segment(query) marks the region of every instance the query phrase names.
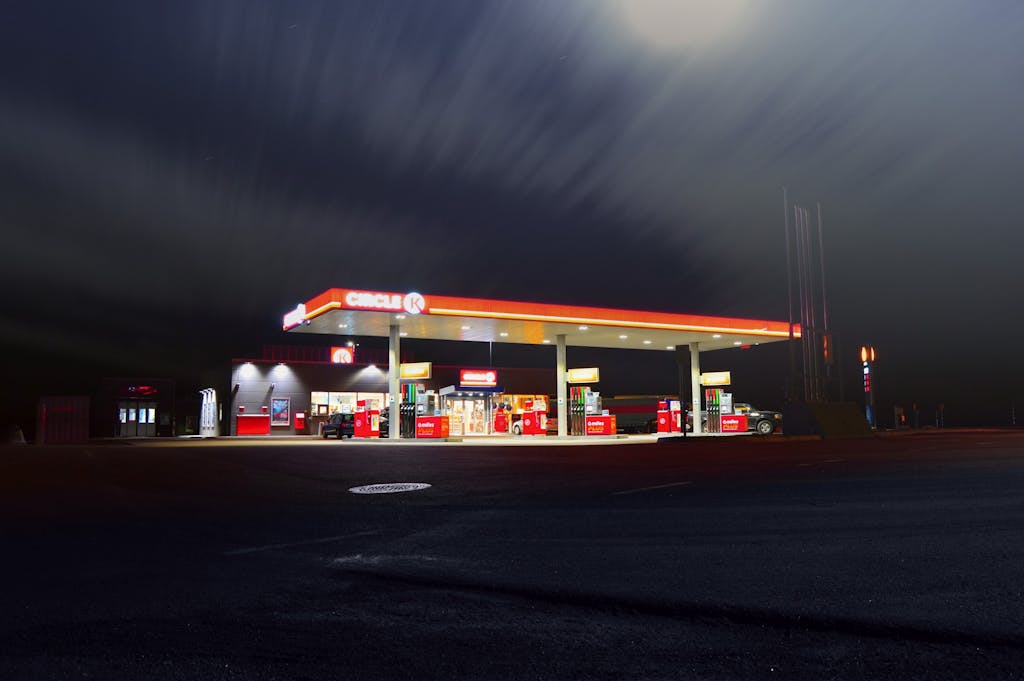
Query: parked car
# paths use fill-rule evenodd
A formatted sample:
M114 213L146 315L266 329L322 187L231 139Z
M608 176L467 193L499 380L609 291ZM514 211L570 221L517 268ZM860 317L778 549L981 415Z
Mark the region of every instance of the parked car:
M758 409L748 403L735 403L734 408L734 414L746 414L748 421L748 430L757 432L762 435L769 435L782 425L782 414L779 412Z
M733 413L747 416L748 431L753 431L762 435L769 435L782 426L782 413L774 411L760 410L747 403L735 403L733 409ZM686 428L688 432L692 431L692 412L687 412L686 421ZM703 429L706 429L707 413L703 409L701 415Z
M326 439L332 435L339 439L346 437L352 438L354 434L354 415L350 413L342 413L338 412L331 415L328 419L322 426L322 437Z

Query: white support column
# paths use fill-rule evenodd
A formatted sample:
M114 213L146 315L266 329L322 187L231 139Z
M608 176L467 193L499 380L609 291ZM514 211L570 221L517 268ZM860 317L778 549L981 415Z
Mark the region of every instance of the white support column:
M400 326L392 323L389 328L389 355L388 378L388 387L391 403L389 414L388 435L389 439L400 439L400 401L401 397L400 390L399 368L400 360Z
M691 389L692 431L695 434L701 434L703 430L701 422L701 394L700 377L699 346L699 342L693 342L689 344L690 354L690 377Z
M556 369L558 421L558 437L566 437L568 433L568 411L566 381L566 334L557 334L556 359Z

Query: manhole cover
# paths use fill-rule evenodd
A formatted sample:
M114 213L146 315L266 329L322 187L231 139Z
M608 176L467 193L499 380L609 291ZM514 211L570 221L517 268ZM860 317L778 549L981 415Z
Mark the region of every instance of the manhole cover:
M431 487L431 484L423 483L401 482L403 483L384 483L353 487L348 490L356 494L383 494L414 491L425 489Z

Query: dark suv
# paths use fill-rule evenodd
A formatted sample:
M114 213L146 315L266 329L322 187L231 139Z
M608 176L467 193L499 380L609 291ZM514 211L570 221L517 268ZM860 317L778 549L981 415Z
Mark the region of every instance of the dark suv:
M331 415L327 421L322 424L322 437L325 439L332 435L339 439L346 437L352 438L354 434L354 415L349 413L342 413L338 412Z

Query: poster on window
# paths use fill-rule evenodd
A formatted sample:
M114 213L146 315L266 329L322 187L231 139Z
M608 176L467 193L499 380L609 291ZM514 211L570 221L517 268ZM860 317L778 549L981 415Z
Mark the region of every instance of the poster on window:
M285 426L290 425L290 398L273 398L271 401L271 426Z

